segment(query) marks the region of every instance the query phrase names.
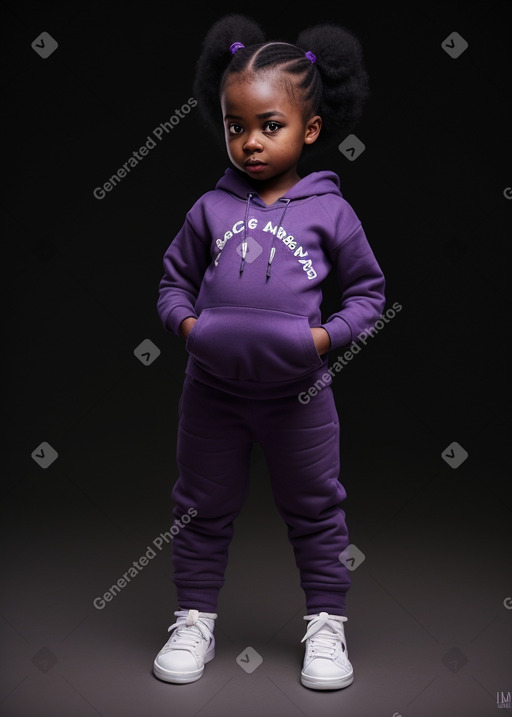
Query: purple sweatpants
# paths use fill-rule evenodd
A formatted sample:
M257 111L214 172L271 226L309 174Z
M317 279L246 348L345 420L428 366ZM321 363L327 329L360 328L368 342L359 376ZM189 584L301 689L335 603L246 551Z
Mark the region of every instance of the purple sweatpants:
M331 614L345 615L345 598L351 584L348 570L339 559L339 555L349 544L345 515L339 504L346 498L346 492L339 480L339 421L331 386L324 388L307 404L300 403L296 395L275 399L241 398L212 387L186 375L179 405L177 456L179 475L172 492L174 518L178 520L187 513L193 516L173 538L172 561L178 604L181 608L216 612L219 589L223 586L229 546L233 536L234 522L248 496L250 484L250 455L253 442L259 442L266 458L275 504L287 527L306 600L307 615L325 611Z

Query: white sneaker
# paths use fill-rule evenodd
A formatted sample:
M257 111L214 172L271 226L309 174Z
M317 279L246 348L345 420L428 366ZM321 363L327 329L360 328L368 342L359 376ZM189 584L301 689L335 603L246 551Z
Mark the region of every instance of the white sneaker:
M303 617L306 620L310 620L306 633L301 642L306 641L306 648L301 678L301 683L306 687L319 690L336 689L344 688L352 683L354 678L352 665L349 661L343 623L349 619L343 616L331 615L326 612Z
M174 632L154 660L153 671L156 677L167 682L178 683L188 683L199 679L204 671L204 664L215 657L215 639L213 635L214 621L217 617L216 613L201 612L192 609L174 611L177 621L167 629Z

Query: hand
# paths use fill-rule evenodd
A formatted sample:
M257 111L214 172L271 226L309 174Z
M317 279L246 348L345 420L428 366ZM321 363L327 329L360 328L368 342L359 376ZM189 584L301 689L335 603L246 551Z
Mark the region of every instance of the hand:
M195 324L197 319L193 317L188 317L180 323L179 330L180 334L182 335L185 340L187 340L189 334Z
M327 353L329 351L331 346L330 337L327 331L322 327L315 327L310 329L311 331L317 352L320 356Z

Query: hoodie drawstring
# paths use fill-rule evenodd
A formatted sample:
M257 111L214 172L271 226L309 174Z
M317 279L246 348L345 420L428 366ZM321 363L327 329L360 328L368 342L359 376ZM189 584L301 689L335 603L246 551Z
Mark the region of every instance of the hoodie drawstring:
M242 243L242 255L239 272L242 274L244 269L247 250L247 228L249 209L251 200L253 195L250 193L248 193L247 198L245 214L244 227L244 235Z
M275 239L275 235L273 235L269 257L267 265L266 274L267 279L270 278L271 269L271 265L274 258L276 249L274 245ZM285 202L285 205L276 229L276 234L278 233L283 224L285 215L288 207L291 200L288 198L284 199L280 199L280 201Z
M242 255L239 272L242 274L244 270L247 251L247 229L250 204L253 195L248 193L247 197L244 226L244 235L242 243ZM274 245L275 241L275 235L273 235L269 256L266 269L266 275L267 279L270 278L271 272L271 265L275 255L276 250ZM288 198L278 200L285 203L285 205L279 221L276 228L276 234L282 226L287 209L291 200Z

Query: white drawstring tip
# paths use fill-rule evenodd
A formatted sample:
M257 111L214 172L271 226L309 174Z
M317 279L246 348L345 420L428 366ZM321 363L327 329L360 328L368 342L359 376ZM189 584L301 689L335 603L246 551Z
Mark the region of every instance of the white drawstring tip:
M242 258L240 266L240 274L242 273L244 269L246 256L247 252L247 241L244 239L242 243Z
M266 274L267 278L270 277L271 266L273 259L275 255L275 247L272 247L271 250L267 266Z

